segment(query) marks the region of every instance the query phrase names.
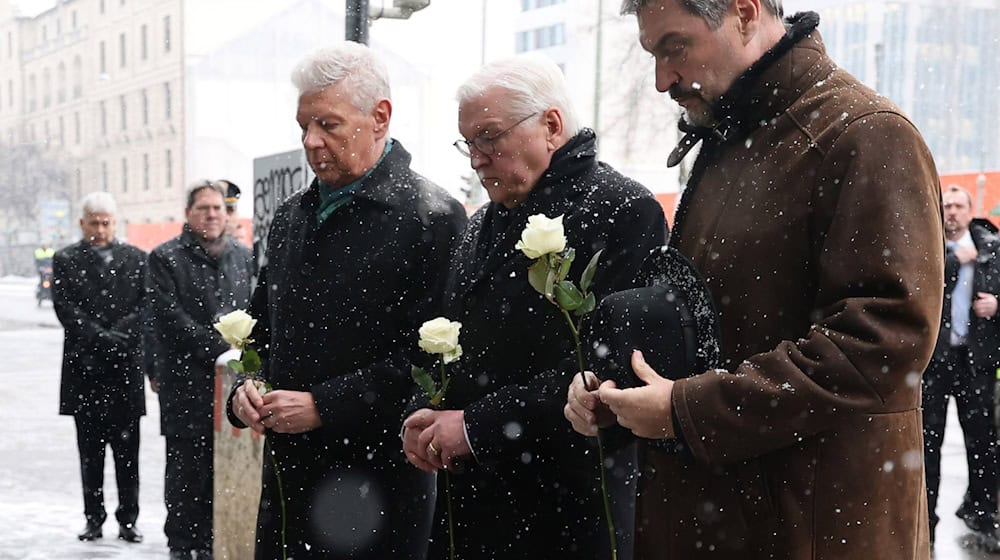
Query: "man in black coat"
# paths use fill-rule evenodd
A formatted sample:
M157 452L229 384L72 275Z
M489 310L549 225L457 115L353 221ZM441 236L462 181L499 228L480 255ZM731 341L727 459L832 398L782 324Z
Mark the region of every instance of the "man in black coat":
M129 542L140 542L143 537L135 526L138 510L138 481L139 419L145 412L144 387L142 360L141 316L147 267L145 252L115 239L115 202L109 194L97 191L82 199L81 241L56 252L53 261L53 302L56 313L65 330L59 414L74 416L81 468L86 526L78 539L90 541L102 537L102 526L106 518L103 496L105 448L110 444L114 458L119 505L116 511L120 538Z
M996 535L997 515L998 456L993 404L995 373L1000 363L1000 327L997 323L997 296L1000 292L1000 240L992 223L972 218L972 199L968 192L957 186L949 186L942 195L947 248L945 264L945 294L941 327L932 360L923 376L924 450L931 540L939 517L935 511L940 479L941 448L944 436L949 396L955 397L961 426L965 437L968 472L968 486L962 504L956 513L981 539L981 544L990 549L1000 550Z
M531 260L515 248L530 215L562 216L566 239L577 255L568 277L576 283L594 254L603 249L592 289L598 297L633 286L635 276L648 253L665 242L666 225L662 209L648 190L596 159L596 133L578 126L561 72L553 63L533 58L516 58L487 65L459 89L459 150L468 157L492 201L473 215L449 268L447 318L463 323L459 341L465 354L451 365L451 381L441 411L419 408L405 420L404 449L412 464L428 471L452 467L463 458L466 472L450 476L458 556L464 558L594 558L608 555L596 450L562 421L563 393L576 369L572 337L563 315L528 284L527 273ZM432 557L446 558L448 543L446 492L441 475ZM426 399L418 396L411 408L426 407Z
M410 154L388 134L391 111L387 70L367 47L349 41L308 56L292 74L300 94L297 115L306 156L317 177L309 188L292 196L279 207L269 231L265 266L253 296L250 313L258 322L252 336L265 361L263 376L274 389L261 397L252 383L238 383L227 407L233 424L267 433L265 459L255 557L269 560L282 557L282 541L287 542L287 556L299 559L424 559L433 506L433 478L408 466L398 447L398 423L413 386L409 365L421 323L439 314L439 301L449 254L467 219L463 207L447 193L410 169ZM288 531L281 535L283 513Z
M221 315L248 306L252 268L252 255L249 249L224 233L227 217L224 204L224 191L218 183L200 182L188 190L185 227L180 235L155 248L150 255L149 303L151 311L147 332L152 359L151 385L158 387L161 412L161 432L166 438L166 457L164 496L167 510L167 519L164 528L172 558L210 558L212 546L214 367L216 358L229 348L212 326Z

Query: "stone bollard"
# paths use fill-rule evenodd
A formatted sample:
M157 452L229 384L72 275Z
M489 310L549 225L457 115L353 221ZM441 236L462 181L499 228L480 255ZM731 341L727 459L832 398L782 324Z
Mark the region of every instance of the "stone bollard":
M224 406L235 376L231 370L225 366L229 359L239 359L239 351L231 351L220 356L215 367L214 451L214 500L213 509L214 539L213 552L215 560L242 560L254 557L255 530L261 486L262 455L264 443L263 437L248 429L241 430L232 426L227 419Z

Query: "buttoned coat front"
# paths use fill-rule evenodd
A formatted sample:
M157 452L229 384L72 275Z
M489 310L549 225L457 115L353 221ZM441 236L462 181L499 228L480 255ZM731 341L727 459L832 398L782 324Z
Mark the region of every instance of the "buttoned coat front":
M267 453L273 453L283 477L290 557L325 559L424 559L433 498L433 477L406 463L398 435L404 406L415 386L410 374L411 357L419 352L417 330L422 323L440 314L440 301L449 255L467 219L464 209L454 198L410 168L411 155L395 140L392 149L361 183L350 201L319 223L320 185L317 181L280 205L268 235L267 262L252 298L250 313L259 320L253 333L264 358L263 376L277 390L310 391L323 426L301 434L267 433ZM265 461L262 497L258 520L256 558L281 558L281 502L273 463ZM242 426L228 405L230 422Z

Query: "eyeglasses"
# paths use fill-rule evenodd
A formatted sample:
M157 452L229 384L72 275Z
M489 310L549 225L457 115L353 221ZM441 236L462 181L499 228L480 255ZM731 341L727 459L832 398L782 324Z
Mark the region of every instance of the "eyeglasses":
M529 119L539 114L539 112L535 112L525 117L506 129L491 137L481 136L476 136L470 141L462 138L454 142L453 144L460 153L467 157L472 157L471 148L475 147L477 151L486 156L492 156L495 152L495 143L515 128Z

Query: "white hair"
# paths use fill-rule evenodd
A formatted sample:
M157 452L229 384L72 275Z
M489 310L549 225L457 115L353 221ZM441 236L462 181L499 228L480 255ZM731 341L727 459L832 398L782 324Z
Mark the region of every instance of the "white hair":
M332 46L321 49L307 56L297 64L291 75L291 79L300 95L316 92L331 86L343 83L350 94L352 104L358 109L364 112L370 112L381 99L392 99L387 68L375 52L365 45L350 41L343 41Z
M497 87L509 91L510 95L506 100L511 114L516 117L523 117L555 107L559 109L562 115L564 127L570 136L575 135L581 128L570 98L564 74L556 64L546 57L535 54L525 54L488 63L459 86L456 97L460 105L481 95L490 89Z
M101 191L90 193L83 198L81 202L81 217L85 218L87 214L103 213L115 215L117 209L115 201L109 193Z

